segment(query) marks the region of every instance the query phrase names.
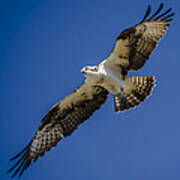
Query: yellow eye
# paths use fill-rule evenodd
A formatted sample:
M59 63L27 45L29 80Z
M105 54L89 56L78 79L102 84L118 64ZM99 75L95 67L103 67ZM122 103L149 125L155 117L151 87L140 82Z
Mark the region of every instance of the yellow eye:
M88 67L87 68L86 66L85 71L88 71Z

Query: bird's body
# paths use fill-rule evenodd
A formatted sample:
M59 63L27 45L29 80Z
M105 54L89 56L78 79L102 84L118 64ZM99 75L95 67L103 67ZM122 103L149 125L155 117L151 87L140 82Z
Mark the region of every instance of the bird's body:
M125 87L125 81L124 77L121 72L122 71L118 71L115 69L111 68L111 69L107 66L106 65L106 60L103 60L99 65L91 67L86 67L81 70L85 75L88 81L93 85L98 85L102 87L103 87L109 91L109 93L116 94L121 92Z
M150 95L154 86L154 76L138 77L129 77L128 72L132 70L138 70L143 67L146 62L159 41L164 35L168 27L174 13L169 14L171 8L159 15L163 7L162 3L154 14L147 19L152 8L149 6L142 21L136 25L124 31L117 37L115 45L109 57L96 66L90 66L84 67L81 71L86 76L86 80L80 87L76 89L69 95L52 107L42 120L42 122L29 144L21 152L11 159L12 160L20 158L17 162L8 172L10 172L16 169L12 177L13 177L19 172L19 177L28 168L31 162L35 162L38 158L42 156L59 142L63 138L70 135L77 127L87 119L106 102L109 93L113 93L114 97L115 112L124 111L136 107Z

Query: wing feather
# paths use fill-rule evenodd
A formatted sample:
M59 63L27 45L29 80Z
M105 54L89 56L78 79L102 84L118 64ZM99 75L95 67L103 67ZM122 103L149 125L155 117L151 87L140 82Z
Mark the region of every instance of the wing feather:
M162 2L159 7L155 13L150 17L149 18L147 21L151 21L158 13L159 15L159 13L163 8L164 6ZM141 23L144 22L143 20ZM150 5L149 4L149 6L150 6Z
M105 103L108 96L108 91L101 87L97 86L93 86L89 85L87 81L78 88L71 94L58 103L53 106L43 119L41 124L39 128L36 132L33 138L27 147L22 150L21 152L11 159L12 160L19 158L19 159L13 167L8 170L8 173L14 171L11 177L16 176L19 172L19 178L27 168L28 168L32 161L35 162L38 158L42 156L59 142L62 138L70 135L77 127L91 116L93 112L100 108L103 103Z
M118 36L113 50L111 54L108 58L106 64L109 66L117 65L123 67L126 71L133 70L138 70L142 67L143 67L145 63L149 58L149 57L155 48L157 44L160 40L165 34L168 28L169 24L169 22L173 20L171 17L174 16L174 13L169 13L173 10L170 8L163 13L159 14L162 10L163 8L163 4L161 3L159 7L154 14L153 14L148 18L150 14L151 10L151 6L149 5L144 17L143 18L140 23L124 31Z
M151 6L149 4L148 7L143 18L140 23L144 22L149 15L151 11Z

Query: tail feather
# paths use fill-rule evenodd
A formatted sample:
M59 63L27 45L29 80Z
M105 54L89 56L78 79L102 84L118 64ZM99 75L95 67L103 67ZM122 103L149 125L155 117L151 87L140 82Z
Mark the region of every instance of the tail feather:
M149 76L145 77L128 77L128 81L132 84L132 86L131 90L127 90L125 89L122 93L114 95L114 98L115 112L123 111L127 110L131 108L133 108L140 104L140 102L144 101L147 97L151 95L152 90L155 85L154 83L155 79L154 76Z

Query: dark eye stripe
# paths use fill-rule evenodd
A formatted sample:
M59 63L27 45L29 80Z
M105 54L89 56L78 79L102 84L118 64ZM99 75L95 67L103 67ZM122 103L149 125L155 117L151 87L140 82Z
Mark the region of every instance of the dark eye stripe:
M98 69L96 66L94 69L97 73Z

